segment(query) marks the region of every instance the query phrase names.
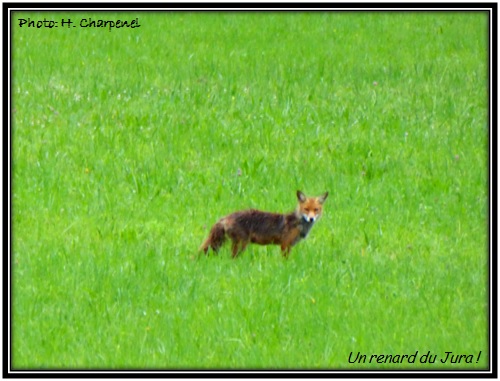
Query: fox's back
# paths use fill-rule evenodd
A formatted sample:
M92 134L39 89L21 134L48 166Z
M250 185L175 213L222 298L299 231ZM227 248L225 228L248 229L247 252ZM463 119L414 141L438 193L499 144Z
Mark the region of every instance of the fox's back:
M238 211L225 217L226 220L242 229L259 233L263 233L271 231L284 231L286 220L286 215L282 214L262 211L254 209Z
M287 233L291 228L298 226L298 220L294 213L288 214L283 214L260 211L260 210L251 209L233 213L223 218L223 222L229 234L233 234L239 237L243 236L254 243L265 244L279 243L283 240L283 235Z

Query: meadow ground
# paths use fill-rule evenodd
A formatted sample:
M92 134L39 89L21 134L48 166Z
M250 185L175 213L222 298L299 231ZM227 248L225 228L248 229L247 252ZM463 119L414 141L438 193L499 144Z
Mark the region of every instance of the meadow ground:
M178 13L15 13L12 31L12 329L12 366L17 369L227 368L422 369L484 369L488 364L488 17L487 13ZM288 260L281 259L279 247L251 246L235 261L226 246L218 256L196 257L196 251L217 218L238 209L253 207L283 213L295 209L297 188L311 196L330 191L323 216L306 240L294 247ZM94 28L20 28L15 20L86 19L139 19L140 28L111 30ZM371 354L412 355L419 351L415 363L369 363ZM460 363L442 362L448 352L467 355ZM436 363L420 363L423 354L437 355ZM357 354L367 355L367 362L349 363Z

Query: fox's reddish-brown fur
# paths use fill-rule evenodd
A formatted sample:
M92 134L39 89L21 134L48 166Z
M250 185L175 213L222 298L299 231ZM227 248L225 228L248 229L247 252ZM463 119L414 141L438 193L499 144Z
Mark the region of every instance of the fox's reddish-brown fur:
M321 215L322 205L328 196L328 192L318 197L307 197L300 191L296 191L299 204L295 211L287 214L280 214L260 211L254 209L236 212L220 219L211 229L208 237L199 249L206 254L211 247L217 253L228 237L232 242L232 256L235 257L246 248L249 243L254 243L262 245L275 244L281 246L282 253L285 257L289 254L291 247L307 236L311 228Z

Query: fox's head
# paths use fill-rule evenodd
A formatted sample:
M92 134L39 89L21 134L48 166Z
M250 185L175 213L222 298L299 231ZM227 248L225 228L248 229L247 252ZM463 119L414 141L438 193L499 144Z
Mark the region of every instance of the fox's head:
M313 223L318 220L321 214L322 210L322 206L328 196L328 192L326 192L322 195L317 197L306 197L304 193L299 190L297 192L297 196L299 203L298 212L299 210L300 215L305 221L309 223Z

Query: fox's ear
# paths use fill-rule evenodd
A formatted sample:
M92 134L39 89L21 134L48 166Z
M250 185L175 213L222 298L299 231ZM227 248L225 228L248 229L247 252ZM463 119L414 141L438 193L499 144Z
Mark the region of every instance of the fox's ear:
M325 192L324 194L318 197L318 200L320 204L323 204L328 196L328 192Z
M297 197L300 202L304 202L306 201L306 197L304 193L299 190L297 192Z

